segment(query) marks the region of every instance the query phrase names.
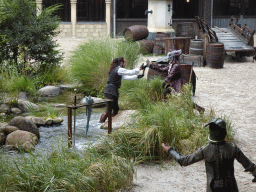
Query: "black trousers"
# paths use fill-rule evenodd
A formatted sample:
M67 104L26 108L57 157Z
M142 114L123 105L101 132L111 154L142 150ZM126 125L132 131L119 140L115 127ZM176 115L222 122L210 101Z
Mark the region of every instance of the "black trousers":
M117 113L118 115L119 108L118 101L118 97L110 94L104 93L106 94L104 94L107 99L112 99L113 100L112 105L112 110L113 112L112 113L114 117ZM108 113L108 111L106 108L106 113Z

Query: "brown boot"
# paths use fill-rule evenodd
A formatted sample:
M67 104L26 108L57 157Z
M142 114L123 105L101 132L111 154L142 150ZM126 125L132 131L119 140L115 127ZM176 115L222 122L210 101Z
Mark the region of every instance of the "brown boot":
M99 123L104 123L106 121L107 117L107 113L106 112L102 113L102 114L100 118Z

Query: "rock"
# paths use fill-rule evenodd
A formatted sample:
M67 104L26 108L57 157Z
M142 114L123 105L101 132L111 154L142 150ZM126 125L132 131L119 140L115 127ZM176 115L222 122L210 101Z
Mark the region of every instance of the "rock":
M37 111L41 110L39 109L41 108L37 105L28 101L18 100L18 108L23 112L27 112L31 110L31 109Z
M53 106L57 108L64 108L68 105L64 104L54 104Z
M46 86L40 89L39 90L39 94L43 97L52 97L60 95L61 91L60 87L54 86Z
M19 114L23 112L18 108L11 108L11 112L17 114Z
M117 114L117 115L112 118L112 130L115 130L122 126L126 127L127 126L132 122L132 115L133 115L138 112L135 110L124 110L126 111L122 111ZM108 123L107 121L103 124L102 124L100 128L103 129L108 129Z
M2 117L6 116L6 114L4 113L0 113L1 118Z
M25 118L26 117L17 116L15 117L10 121L9 125L14 126L15 126L21 130L30 132L35 134L38 138L39 140L40 138L39 131L36 125L30 120Z
M3 113L7 113L9 110L9 105L7 104L1 104L0 108L0 112Z
M53 119L52 123L55 124L61 124L64 120L62 118L58 117L58 118Z
M8 123L7 123L3 122L5 123L0 123L0 130L4 128L4 127L8 125Z
M46 121L39 117L29 116L25 117L25 118L31 121L38 127L42 126L46 124Z
M4 133L0 133L0 146L4 145L6 140L6 137Z
M12 126L8 125L3 128L3 132L6 136L7 135L17 130L19 130L16 126Z
M36 145L38 141L38 137L34 134L30 132L21 130L17 130L9 134L6 139L6 145L11 145L21 147L26 150L33 150L35 145Z
M19 100L26 101L27 101L27 93L25 92L20 92L19 95Z
M45 122L46 122L46 125L52 125L53 123L53 119L51 118L47 118Z

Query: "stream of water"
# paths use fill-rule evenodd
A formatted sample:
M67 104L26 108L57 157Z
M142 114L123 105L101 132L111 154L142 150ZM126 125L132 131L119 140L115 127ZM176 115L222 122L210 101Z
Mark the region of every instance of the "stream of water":
M83 112L76 115L76 126L75 135L74 132L74 123L73 121L72 123L73 133L72 138L73 136L73 145L75 142L75 148L79 150L82 149L91 144L95 144L99 139L101 137L107 134L107 130L103 129L100 129L101 123L100 125L99 120L101 113L96 112L92 112L89 124L89 128L87 136L86 133L86 124L87 120L86 113ZM61 125L57 125L49 127L40 127L39 129L40 135L40 139L38 143L35 147L35 150L38 151L50 152L51 151L53 146L61 144L62 145L68 145L68 139L67 134L68 130L67 123L67 116L63 116L64 121L63 121ZM74 117L71 119L74 121Z

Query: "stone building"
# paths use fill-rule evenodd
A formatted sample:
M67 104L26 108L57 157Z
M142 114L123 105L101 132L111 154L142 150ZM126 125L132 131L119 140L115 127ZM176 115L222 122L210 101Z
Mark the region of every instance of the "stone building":
M195 23L195 16L201 17L210 26L227 27L231 14L239 18L241 25L247 23L249 28L256 29L256 0L36 0L39 14L42 7L47 7L57 3L64 4L57 14L61 17L62 22L60 24L59 29L61 30L60 37L81 37L122 36L125 28L134 25L146 25L150 28L154 27L159 28L158 24L164 21L165 30L171 30L172 27L176 32L177 23L191 22ZM162 18L162 21L158 20Z

